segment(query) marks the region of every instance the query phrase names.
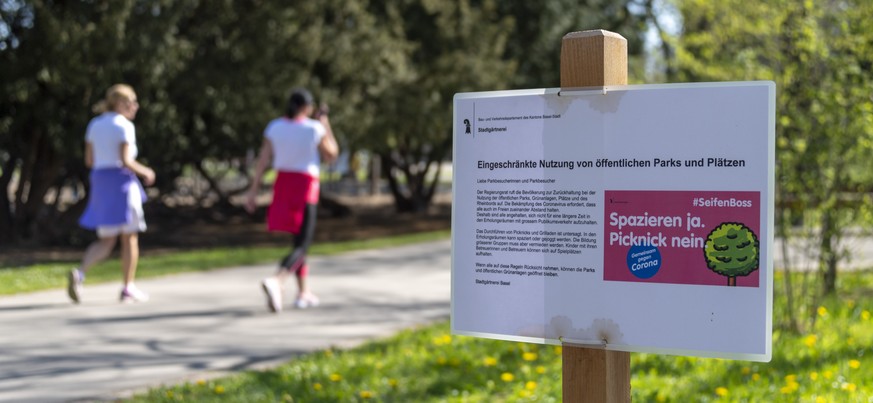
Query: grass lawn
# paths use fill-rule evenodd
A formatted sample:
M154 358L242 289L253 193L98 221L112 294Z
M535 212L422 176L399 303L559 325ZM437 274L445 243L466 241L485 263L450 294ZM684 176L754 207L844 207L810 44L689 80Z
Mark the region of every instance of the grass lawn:
M281 257L288 252L288 247L240 247L234 248L200 249L187 252L178 252L153 255L144 253L140 258L137 273L137 279L155 277L175 273L212 270L217 268L278 262ZM78 266L79 261L32 265L24 267L0 267L0 295L5 295L65 287L67 274L72 268ZM314 244L310 251L310 255L328 255L356 250L403 245L419 242L449 238L450 230L440 231L358 241ZM119 259L110 259L95 266L88 271L87 280L89 284L111 281L120 281L121 277Z
M233 376L153 389L131 401L346 402L561 402L561 370L560 347L452 336L447 322L408 330L388 339L374 341L352 350L328 350L310 354L268 371L246 371ZM873 402L873 270L840 273L837 295L825 300L811 313L817 317L816 326L802 335L774 329L772 362L763 363L632 353L632 392L634 402ZM272 262L285 251L285 247L220 249L144 256L140 266L140 278L180 272L208 270L220 267ZM21 267L0 267L0 295L63 287L66 273L76 262ZM311 252L320 255L447 238L448 231L366 241L316 245ZM119 281L118 260L103 263L90 271L88 282ZM782 273L776 273L774 324L783 323Z
M348 402L561 402L561 347L481 339L450 334L448 322L405 331L389 339L374 341L352 350L328 350L308 355L271 370L246 372L230 377L199 381L153 390L135 397L131 401ZM841 273L838 295L823 302L816 311L817 321L814 329L803 335L774 329L772 362L764 363L634 353L631 358L633 402L873 402L873 271ZM776 291L778 300L780 280L777 274Z

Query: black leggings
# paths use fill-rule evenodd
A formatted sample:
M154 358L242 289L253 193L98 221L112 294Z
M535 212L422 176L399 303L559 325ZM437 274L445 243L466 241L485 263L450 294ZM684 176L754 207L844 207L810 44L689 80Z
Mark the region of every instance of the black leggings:
M314 235L316 220L316 209L317 205L313 204L306 204L303 221L299 233L294 235L293 242L293 247L291 252L280 261L280 270L287 270L291 272L298 273L305 264L306 253L312 242Z

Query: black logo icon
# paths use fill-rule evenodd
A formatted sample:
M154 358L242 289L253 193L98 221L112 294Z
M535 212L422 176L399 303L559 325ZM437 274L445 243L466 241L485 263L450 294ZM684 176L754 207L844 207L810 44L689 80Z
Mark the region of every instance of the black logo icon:
M468 119L464 119L464 121L463 121L466 127L466 134L471 134L471 125L469 120Z

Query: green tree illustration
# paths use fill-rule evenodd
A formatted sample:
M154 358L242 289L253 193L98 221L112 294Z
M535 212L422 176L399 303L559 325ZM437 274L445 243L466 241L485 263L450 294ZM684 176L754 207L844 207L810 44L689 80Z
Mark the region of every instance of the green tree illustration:
M742 223L725 222L716 227L708 236L704 248L704 253L708 268L721 275L728 277L728 286L736 286L736 276L745 276L758 269L759 261L759 244L756 234Z

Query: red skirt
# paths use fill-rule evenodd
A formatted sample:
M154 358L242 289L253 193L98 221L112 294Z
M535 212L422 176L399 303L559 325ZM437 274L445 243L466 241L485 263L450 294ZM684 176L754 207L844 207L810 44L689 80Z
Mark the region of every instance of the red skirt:
M306 204L317 204L319 197L319 182L317 178L305 173L295 172L279 171L274 185L272 202L268 210L267 219L268 230L286 232L298 234L302 225L305 213Z

